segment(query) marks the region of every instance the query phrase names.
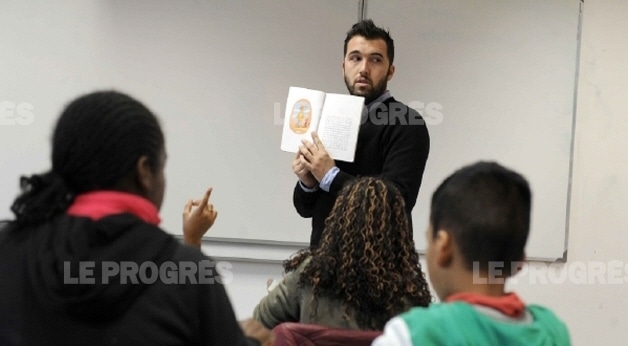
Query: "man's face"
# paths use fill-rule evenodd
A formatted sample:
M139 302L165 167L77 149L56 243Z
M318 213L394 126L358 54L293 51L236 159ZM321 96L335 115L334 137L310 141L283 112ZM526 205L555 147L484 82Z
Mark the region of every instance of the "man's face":
M365 97L367 104L382 94L387 90L387 83L392 77L394 73L394 66L391 65L387 55L387 46L385 41L381 39L368 40L361 36L353 36L347 44L347 52L343 64L344 79L349 92L353 95Z

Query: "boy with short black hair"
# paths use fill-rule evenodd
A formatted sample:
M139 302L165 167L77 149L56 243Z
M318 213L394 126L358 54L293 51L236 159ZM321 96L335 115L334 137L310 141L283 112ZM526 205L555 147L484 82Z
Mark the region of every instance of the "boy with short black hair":
M479 162L462 168L450 176L437 188L432 197L430 225L427 231L427 249L426 258L430 281L443 304L433 304L427 308L415 308L390 320L385 327L384 334L374 341L373 345L428 345L437 344L472 345L570 345L568 329L549 309L536 305L527 305L514 293L506 293L504 287L506 278L516 273L525 256L524 250L530 227L531 193L527 181L519 174L494 162Z

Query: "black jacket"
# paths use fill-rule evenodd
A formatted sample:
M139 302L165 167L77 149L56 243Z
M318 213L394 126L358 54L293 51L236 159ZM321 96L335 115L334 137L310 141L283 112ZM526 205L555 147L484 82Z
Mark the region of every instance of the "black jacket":
M225 290L209 259L196 249L181 244L169 234L129 214L111 216L95 221L83 217L60 216L42 226L18 230L9 225L0 230L0 345L244 345L257 343L244 337L236 319ZM182 275L181 268L195 268L205 269L193 271L196 278Z

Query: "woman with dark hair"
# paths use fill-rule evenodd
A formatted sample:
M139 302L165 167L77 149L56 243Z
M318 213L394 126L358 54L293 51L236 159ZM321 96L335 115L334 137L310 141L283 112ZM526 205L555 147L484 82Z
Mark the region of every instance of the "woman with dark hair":
M347 329L380 330L390 318L415 306L427 306L432 300L421 268L408 222L403 197L396 187L383 179L368 177L353 180L342 189L326 222L321 245L315 249L303 249L283 264L287 274L279 285L271 290L260 302L254 312L254 317L269 329L283 322L300 322Z
M182 244L158 227L160 220L159 213L165 189L164 167L166 159L164 136L157 119L144 105L127 95L111 90L82 95L67 106L58 120L52 137L52 168L49 172L21 178L22 193L11 206L16 218L2 227L0 240L0 345L68 345L75 344L108 345L113 344L144 345L167 344L242 345L257 342L246 338L237 322L219 276L211 269L202 271L201 266L213 263L197 249ZM189 201L184 210L184 238L197 245L201 235L213 224L216 213L208 202L211 188L200 202ZM190 275L182 276L181 270L192 266L199 269ZM257 329L260 338L268 336L268 332Z

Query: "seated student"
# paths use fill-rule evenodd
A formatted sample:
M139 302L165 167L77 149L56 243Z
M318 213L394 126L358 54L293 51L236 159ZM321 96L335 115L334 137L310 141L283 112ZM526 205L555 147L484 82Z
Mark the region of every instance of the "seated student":
M377 178L358 178L343 187L327 220L321 245L314 249L304 249L283 264L287 274L282 281L263 298L255 309L253 318L258 320L269 329L283 322L298 322L350 329L381 330L388 319L414 306L427 306L432 299L421 268L408 222L402 195L391 183Z
M246 338L238 323L220 279L211 268L210 260L197 249L181 244L173 237L159 228L159 212L165 189L164 167L166 158L164 137L157 119L143 104L128 96L112 90L83 95L69 104L58 119L52 138L52 170L21 179L22 192L11 207L17 218L4 226L0 232L0 345L163 345L184 344L207 345L242 345L268 341L271 334L257 323L247 322L245 327L257 340ZM209 228L216 215L208 202L209 190L201 203L190 202L184 209L184 226L187 239L193 242ZM184 276L182 270L191 266L199 270ZM201 271L201 264L209 268Z
M527 181L517 173L492 162L479 162L456 171L437 188L432 197L430 223L427 232L427 249L426 260L430 280L442 303L432 305L428 308L417 307L387 322L383 335L374 340L373 345L567 345L570 341L567 327L549 310L537 305L527 305L514 293L505 293L504 279L516 273L525 256L524 249L528 237L530 222L531 194Z

